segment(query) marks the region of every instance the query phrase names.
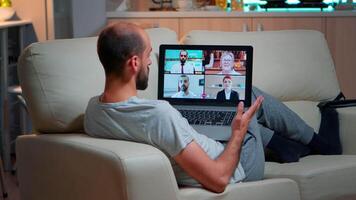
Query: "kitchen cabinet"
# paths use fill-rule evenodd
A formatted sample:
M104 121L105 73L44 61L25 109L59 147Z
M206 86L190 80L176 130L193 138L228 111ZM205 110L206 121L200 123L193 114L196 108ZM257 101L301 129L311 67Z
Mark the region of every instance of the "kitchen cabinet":
M250 18L181 18L179 22L179 36L180 38L184 36L186 34L193 30L207 30L222 31L226 31L239 32L252 30L252 19Z
M253 26L253 31L262 31L283 30L306 29L309 30L317 30L323 33L325 33L325 19L322 17L273 17L269 18L253 18L252 22Z
M328 43L329 48L332 54L340 86L343 92L347 98L351 98L356 99L356 77L355 79L356 73L356 17L327 17L326 20L326 36Z
M140 19L134 18L131 18L127 19L109 19L106 24L110 24L118 22L124 22L133 23L138 25L143 28L147 28L162 27L168 28L174 31L178 34L179 32L179 21L178 19L166 18L138 18Z

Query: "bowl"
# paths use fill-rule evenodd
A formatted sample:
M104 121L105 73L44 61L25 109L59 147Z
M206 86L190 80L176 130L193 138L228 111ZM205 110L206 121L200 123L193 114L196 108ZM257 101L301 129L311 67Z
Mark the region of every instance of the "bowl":
M9 7L0 7L0 21L5 21L10 19L14 16L15 12L15 10L13 8Z
M209 11L220 11L221 10L218 6L208 5L204 7L204 10Z

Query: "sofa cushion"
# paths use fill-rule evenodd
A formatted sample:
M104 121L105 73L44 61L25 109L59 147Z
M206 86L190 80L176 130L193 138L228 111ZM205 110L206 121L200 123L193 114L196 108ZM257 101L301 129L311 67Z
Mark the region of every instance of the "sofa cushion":
M294 180L298 183L301 194L301 198L304 200L348 199L356 199L356 186L355 182L356 178L356 155L333 155L329 156L313 155L301 159L300 162L280 164L276 163L268 162L265 168L265 178L290 178Z
M104 88L104 71L101 65L96 52L96 47L97 37L74 39L49 41L33 44L26 48L19 60L19 78L28 107L34 127L39 132L47 133L54 132L74 132L83 130L83 115L88 101L92 96L100 94ZM168 29L162 28L147 30L153 45L153 52L151 56L153 63L151 67L149 89L139 95L154 99L157 95L157 77L158 67L157 63L158 47L160 43L177 43L177 38L176 33Z
M325 39L323 34L317 31L305 30L295 30L291 31L274 31L252 32L228 32L206 31L192 31L185 36L184 44L207 44L230 45L252 45L254 49L253 70L253 85L258 87L283 101L298 100L303 100L318 101L331 99L337 96L340 91L332 59Z

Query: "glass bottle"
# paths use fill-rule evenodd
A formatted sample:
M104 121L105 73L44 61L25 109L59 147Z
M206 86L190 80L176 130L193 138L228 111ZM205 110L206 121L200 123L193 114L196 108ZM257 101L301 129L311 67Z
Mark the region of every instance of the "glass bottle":
M226 1L228 0L216 0L215 3L216 1L216 6L218 6L221 10L225 10L227 2Z
M11 0L1 0L0 5L0 7L11 7Z
M233 11L243 11L244 7L244 3L243 0L232 0L232 2L231 6Z

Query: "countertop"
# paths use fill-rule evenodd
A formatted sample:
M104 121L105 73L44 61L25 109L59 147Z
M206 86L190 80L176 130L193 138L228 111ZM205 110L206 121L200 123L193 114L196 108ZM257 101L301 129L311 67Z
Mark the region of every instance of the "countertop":
M139 12L131 11L119 11L107 12L107 18L192 18L190 17L197 18L213 18L220 17L218 18L231 17L335 17L356 16L356 10L350 10L346 11L288 11L282 11L274 12L270 11L266 12L267 11L252 12L254 11L245 12L231 11L233 12L215 11L155 11L143 11Z
M0 22L0 28L7 28L11 27L25 25L33 23L29 20L15 20L13 21L4 21Z

